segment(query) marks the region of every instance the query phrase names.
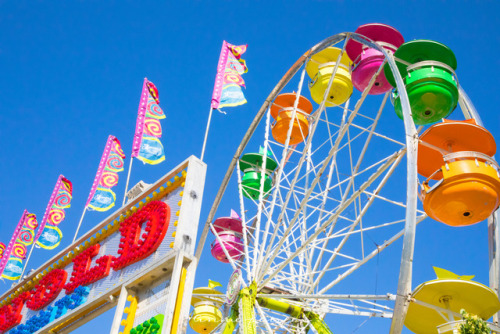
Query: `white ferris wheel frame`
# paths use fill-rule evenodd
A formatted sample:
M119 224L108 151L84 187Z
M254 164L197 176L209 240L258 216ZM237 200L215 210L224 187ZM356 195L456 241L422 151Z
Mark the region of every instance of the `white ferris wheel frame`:
M404 154L393 157L392 162L406 155L407 161L406 175L407 181L405 222L403 231L381 246L385 247L403 235L403 243L397 291L396 295L387 295L385 299L394 300L395 304L391 315L392 319L390 333L401 333L408 306L410 301L411 289L412 267L416 227L417 223L423 219L425 215L417 216L417 195L418 191L417 164L418 132L413 121L408 97L403 80L397 68L393 54L387 51L380 45L361 35L354 33L340 33L324 40L317 44L300 57L281 79L268 96L259 110L244 136L231 161L211 208L198 244L195 256L199 262L209 230L213 231L217 240L222 243L212 224L216 213L232 175L237 170L239 184L241 184L241 178L238 163L247 144L274 100L281 91L307 61L315 54L334 44L350 39L361 43L382 53L392 72L400 98L404 124L406 144ZM488 220L490 286L498 293L500 272L500 260L495 251L500 242L500 232L498 226L498 215L496 211ZM463 89L459 86L459 103L465 117L475 119L478 125L482 125L482 121L473 105ZM253 277L264 278L263 274L269 267L271 260L263 267L261 262L263 257L258 257L258 252L254 252L254 258L244 257L248 268L252 260L254 270L261 268L260 272L253 272ZM327 295L321 292L315 295L292 296L297 299L303 297L320 299L342 299L346 296L334 295ZM383 299L385 297L370 295L351 295L350 299L367 300ZM337 61L324 96L328 93L338 67ZM244 233L243 238L246 253L248 253L248 236ZM235 270L237 266L223 247L224 252ZM284 150L288 149L291 130L290 125ZM373 77L370 84L359 100L363 100L374 81ZM296 99L292 114L291 121L295 118L298 100ZM298 96L304 79L305 68L301 74ZM310 193L305 196L304 201L300 204L300 208L307 204L307 199ZM318 174L322 174L325 170L328 163L324 163ZM262 308L256 303L257 313L262 316ZM326 97L318 109L325 109ZM381 107L382 110L388 97L387 93ZM262 205L258 205L259 217L261 216ZM269 129L269 113L265 124ZM262 203L262 189L263 183L261 183L261 197L258 202ZM288 262L284 259L281 268L285 267ZM363 261L367 261L375 255L365 257ZM495 314L494 321L498 321L499 315ZM343 307L339 304L339 312L342 313ZM262 284L270 280L269 276ZM305 149L302 158L307 154ZM333 220L329 219L324 226ZM274 257L278 250L274 249ZM313 182L319 182L317 177ZM291 222L297 218L297 213ZM265 169L265 160L262 174ZM264 147L265 153L268 147ZM286 198L285 203L290 199ZM280 267L274 270L279 271ZM345 312L350 313L346 308Z

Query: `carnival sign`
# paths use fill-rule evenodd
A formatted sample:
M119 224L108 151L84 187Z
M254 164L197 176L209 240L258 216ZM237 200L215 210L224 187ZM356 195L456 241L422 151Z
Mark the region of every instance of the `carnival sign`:
M153 318L161 320L162 329L173 325L172 316L163 318L151 313L150 303L147 299L155 300L154 309L164 309L163 314L171 314L169 308L175 308L178 312L184 298L178 291L181 274L185 275L185 259L194 255L193 243L196 236L206 166L193 156L157 182L147 191L113 214L96 227L39 269L2 297L0 305L0 333L25 334L39 332L66 333L68 328L75 328L92 318L84 315L99 313L95 310L108 309L126 302L118 303L120 299L131 300L129 295L134 295L136 302L133 320L129 321L130 327ZM187 315L178 315L182 319L187 319ZM123 312L123 306L116 311Z

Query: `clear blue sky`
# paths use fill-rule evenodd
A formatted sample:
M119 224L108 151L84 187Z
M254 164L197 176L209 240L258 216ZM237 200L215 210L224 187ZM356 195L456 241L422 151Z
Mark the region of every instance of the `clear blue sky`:
M0 167L0 241L7 243L24 209L37 214L40 221L58 175L63 174L73 182L74 189L72 206L60 227L65 235L61 248L70 243L88 195L107 136L112 133L120 140L128 161L143 78L147 76L159 88L161 105L167 116L162 122L166 161L158 166L144 166L138 161L134 162L131 185L141 180L152 182L190 155L200 154L222 39L234 44L249 44L245 57L250 71L244 76L247 86L245 94L249 104L227 109L228 115L214 114L205 160L208 168L201 222L205 221L213 199L232 156L255 113L276 83L301 54L322 39L340 32L353 31L361 24L379 22L395 26L407 40L426 38L442 42L454 51L458 60L457 74L461 84L473 101L487 127L498 140L500 136L499 96L498 90L500 38L497 17L500 6L496 1L413 1L409 2L351 1L257 1L253 2L217 1L156 2L151 1L0 1L0 140L3 152ZM454 229L429 220L418 227L413 285L435 278L430 265L442 266L459 274L475 274L478 281L488 284L487 232L485 223L462 229ZM226 266L212 259L207 246L196 279L198 287L211 278L226 284L230 272ZM29 268L38 267L58 251L35 250ZM105 217L106 213L91 212L85 217L83 230L87 230ZM119 185L114 188L120 200L123 196L126 172L121 172ZM109 316L97 321L105 334L110 326ZM365 319L357 319L344 331L351 333ZM371 333L369 322L355 333ZM0 290L4 292L11 283L0 281ZM228 205L221 207L220 214L228 214ZM400 257L399 248L392 255Z

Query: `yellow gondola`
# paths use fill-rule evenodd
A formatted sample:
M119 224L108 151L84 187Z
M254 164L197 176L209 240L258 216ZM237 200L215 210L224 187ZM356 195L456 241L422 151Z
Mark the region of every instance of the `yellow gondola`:
M319 104L322 102L329 82L337 63L340 54L342 50L334 47L329 47L312 56L310 60L306 65L306 70L311 80L309 87L312 99ZM337 70L327 97L326 106L328 107L340 105L347 101L353 92L353 87L350 70L352 63L348 56L345 52L340 58Z
M437 334L437 327L449 322L461 319L460 310L464 309L469 313L476 315L484 319L488 319L500 309L500 302L495 292L490 288L480 283L470 280L475 276L459 276L441 268L434 268L438 278L421 284L413 291L405 322L405 326L413 332L419 334Z
M191 300L191 304L194 308L189 321L190 326L196 333L209 333L215 329L222 321L222 312L219 310L223 303L224 294L214 288L221 285L220 283L209 281L209 287L201 287L193 290L193 296ZM220 297L216 296L199 296L202 295L220 295Z

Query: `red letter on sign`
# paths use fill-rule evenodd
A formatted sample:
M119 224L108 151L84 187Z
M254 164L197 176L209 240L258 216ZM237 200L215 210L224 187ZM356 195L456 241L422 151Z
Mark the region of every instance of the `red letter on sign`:
M66 281L67 277L67 272L62 269L54 269L42 278L39 283L32 291L32 295L31 296L26 303L27 307L32 310L39 310L46 306L50 303L58 296L64 285Z
M98 255L100 248L100 244L96 244L88 248L72 260L74 264L70 282L65 285L66 294L70 294L79 286L87 285L97 281L109 275L112 256L103 256L96 260L97 266L90 268L91 263L93 258Z
M21 312L25 301L29 296L29 292L25 292L16 298L11 301L11 303L0 308L0 332L4 333L15 326L20 325L22 318Z
M118 251L119 257L113 259L112 266L113 270L119 270L127 266L143 259L152 254L159 246L163 240L168 228L170 219L170 208L166 203L159 201L152 201L123 222L120 226L121 237ZM146 222L145 231L141 238L141 227Z

